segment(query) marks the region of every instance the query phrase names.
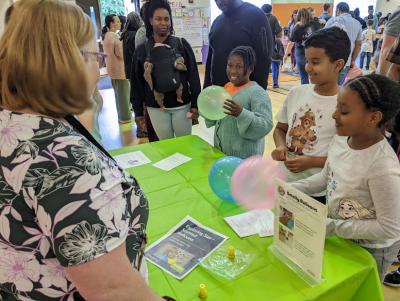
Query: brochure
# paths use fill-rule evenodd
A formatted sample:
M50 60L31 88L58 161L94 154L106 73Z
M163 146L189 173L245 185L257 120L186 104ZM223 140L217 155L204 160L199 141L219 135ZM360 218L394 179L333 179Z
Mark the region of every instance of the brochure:
M206 227L191 217L187 216L165 235L149 247L145 253L146 259L173 276L178 279L182 279L200 263L204 259L223 243L228 237Z

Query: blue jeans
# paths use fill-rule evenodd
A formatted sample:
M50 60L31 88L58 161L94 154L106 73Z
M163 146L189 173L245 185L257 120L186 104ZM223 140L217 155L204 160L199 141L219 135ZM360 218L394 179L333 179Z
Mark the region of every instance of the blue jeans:
M364 61L365 56L367 59L366 66L365 66L367 71L368 70L369 70L370 61L371 59L372 53L368 52L362 52L360 58L360 68L363 69Z
M391 246L384 248L379 248L375 249L363 247L372 254L377 264L378 272L381 282L382 282L385 276L385 275L388 271L388 269L395 260L399 251L400 247L400 241L396 242Z
M186 113L190 111L190 104L189 104L174 108L165 108L163 111L159 108L147 107L147 108L151 122L157 135L160 140L169 139L182 136L189 135L191 134L192 126L192 119L186 117Z
M350 68L350 66L347 66L343 68L339 75L338 82L339 85L343 85L343 84L348 73Z
M281 61L275 61L273 60L271 64L272 72L273 81L273 85L276 86L279 84L279 77L280 67Z
M305 69L306 61L306 59L304 53L300 52L296 49L295 54L296 62L301 80L301 84L309 84L309 79L308 74Z

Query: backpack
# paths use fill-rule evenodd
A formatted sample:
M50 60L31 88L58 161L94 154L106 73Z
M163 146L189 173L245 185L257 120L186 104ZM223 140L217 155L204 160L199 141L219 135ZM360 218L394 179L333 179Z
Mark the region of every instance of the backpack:
M272 56L272 60L279 61L281 61L282 60L284 56L285 50L282 43L280 39L276 38L274 44L273 52Z
M148 40L145 45L146 53L146 61L153 63L152 78L154 87L154 90L160 93L163 93L175 91L180 87L181 81L180 71L175 68L175 61L178 56L179 58L178 49L180 45L183 50L183 45L181 39L171 36L168 42L171 47L154 47L154 41Z

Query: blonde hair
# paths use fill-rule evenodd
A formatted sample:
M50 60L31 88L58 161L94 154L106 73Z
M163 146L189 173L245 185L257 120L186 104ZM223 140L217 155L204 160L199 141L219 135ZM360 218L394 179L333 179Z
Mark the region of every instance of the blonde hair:
M355 219L366 219L375 218L375 211L371 209L371 210L368 209L364 207L358 202L354 200L350 199L342 199L341 201L340 199L339 205L337 209L337 213L340 217L340 214L339 213L343 210L340 206L347 202L348 203L352 206L357 216Z
M68 114L80 114L92 106L87 84L84 59L81 54L80 49L94 39L94 29L90 19L77 5L55 0L24 0L15 3L11 17L0 41L0 105L15 111L26 109L30 109L37 113L55 117L63 117Z

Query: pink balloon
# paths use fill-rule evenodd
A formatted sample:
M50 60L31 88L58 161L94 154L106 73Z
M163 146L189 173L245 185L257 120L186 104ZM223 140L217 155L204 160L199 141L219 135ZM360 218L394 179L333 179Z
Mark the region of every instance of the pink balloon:
M237 167L231 178L231 184L232 194L235 200L246 209L255 210L270 209L274 207L275 201L275 179L278 178L284 180L284 173L277 163L270 158L266 159L260 156L255 156L247 159Z

